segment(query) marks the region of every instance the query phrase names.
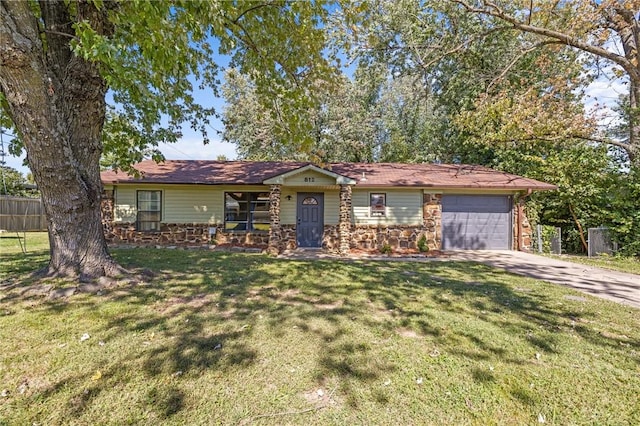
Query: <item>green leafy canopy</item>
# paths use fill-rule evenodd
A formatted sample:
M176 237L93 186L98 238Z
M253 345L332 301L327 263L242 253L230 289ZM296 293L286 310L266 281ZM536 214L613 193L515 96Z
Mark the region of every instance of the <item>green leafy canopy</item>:
M269 110L275 100L287 99L281 102L288 132L296 134L303 144L311 126L304 112L313 108L317 101L311 86L319 81L330 82L335 72L331 57L323 54L326 40L322 25L328 17L328 2L305 2L180 1L172 2L128 1L111 4L97 2L98 6L108 8L109 22L113 27L113 35L106 35L79 18L75 24L75 38L72 44L73 53L87 60L99 63L101 74L107 83L117 107L107 114L108 123L104 131L105 163L124 169L143 156L160 154L153 147L162 142L175 142L181 135L181 128L185 123L202 135L205 143L209 141L208 128L211 119L218 111L202 105L194 96L194 90L209 90L212 97L219 94L220 72L225 62L243 71L253 71L258 99Z

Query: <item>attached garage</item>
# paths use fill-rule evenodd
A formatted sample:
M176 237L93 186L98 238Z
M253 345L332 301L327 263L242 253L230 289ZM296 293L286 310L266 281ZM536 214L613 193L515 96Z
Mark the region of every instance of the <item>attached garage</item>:
M446 250L466 249L479 250L507 250L511 248L512 222L511 208L512 204L511 196L497 195L442 195L442 248Z

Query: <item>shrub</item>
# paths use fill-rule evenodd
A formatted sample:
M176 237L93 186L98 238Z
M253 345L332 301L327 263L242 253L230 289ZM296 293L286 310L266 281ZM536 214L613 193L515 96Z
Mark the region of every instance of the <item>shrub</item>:
M390 245L387 243L386 243L380 248L381 253L386 254L390 254L392 253L392 249Z
M418 250L421 252L427 252L429 249L427 244L427 240L425 235L424 234L418 239L417 244Z

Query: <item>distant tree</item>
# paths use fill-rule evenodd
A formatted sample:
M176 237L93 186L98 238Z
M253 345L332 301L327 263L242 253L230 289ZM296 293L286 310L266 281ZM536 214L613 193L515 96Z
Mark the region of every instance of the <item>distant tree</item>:
M27 187L29 184L28 180L16 169L6 166L0 166L0 195L7 195L25 197L32 197L38 195L35 191Z
M278 133L279 118L270 113L257 99L255 87L250 77L231 69L226 75L222 91L227 105L223 115L224 130L222 135L225 140L236 144L240 157L253 160L298 160L322 162L335 162L340 161L363 162L393 161L404 162L427 161L433 159L430 150L435 144L427 130L434 121L427 87L412 77L387 78L385 70L372 67L359 67L351 80L345 76L336 79L332 85L318 89L319 106L309 114L314 125L307 149L302 150Z
M430 157L437 161L485 163L491 161L492 145L522 143L526 145L539 141L561 143L577 137L593 136L596 123L584 114L580 90L588 80L583 77L584 66L578 54L564 47L549 43L541 43L493 17L481 19L452 0L425 2L400 0L395 2L367 2L361 17L365 25L346 29L346 46L351 47L351 53L365 64L384 64L395 80L400 76L421 82L422 88L416 91L429 106L431 120L424 128L431 139L439 142L427 144Z
M573 135L581 138L605 143L623 150L632 162L640 161L640 0L612 0L594 1L576 0L556 2L508 1L484 1L448 0L484 20L491 19L492 25L501 26L508 31L516 30L530 39L530 49L539 49L551 46L567 47L588 55L593 59L589 69L599 69L592 64L609 66L613 68L606 75L613 80L620 79L629 89L627 98L628 106L622 116L627 123L627 134L622 140L605 133L599 135L586 133ZM548 87L550 92L564 89L567 80L557 79ZM529 109L539 112L546 112L546 103L530 102Z

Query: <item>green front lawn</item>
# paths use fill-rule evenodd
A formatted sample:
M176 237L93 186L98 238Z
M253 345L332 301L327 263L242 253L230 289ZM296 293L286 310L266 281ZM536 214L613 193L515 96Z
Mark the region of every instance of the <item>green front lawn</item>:
M476 263L450 262L290 261L252 255L175 250L131 249L113 251L116 258L130 270L152 269L158 274L147 283L119 286L99 293L52 300L25 291L30 279L25 272L47 262L45 251L27 254L1 252L5 278L0 285L0 424L17 424L449 424L640 424L640 310L583 295L570 289L520 277Z
M49 245L48 236L47 232L29 232L25 233L21 232L4 232L0 234L0 256L22 253L40 252L48 249ZM2 273L3 269L0 269L0 273ZM1 274L0 279L2 279Z

